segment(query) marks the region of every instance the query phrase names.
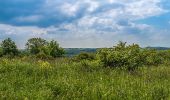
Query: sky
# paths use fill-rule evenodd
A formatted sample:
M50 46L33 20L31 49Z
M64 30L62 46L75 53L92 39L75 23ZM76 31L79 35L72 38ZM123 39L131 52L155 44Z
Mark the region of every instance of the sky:
M53 39L58 41L61 46L65 48L92 48L111 47L119 41L123 41L129 43L137 43L143 47L150 46L155 46L170 47L170 0L0 0L0 41L4 40L4 39L9 37L13 39L16 43L19 48L24 48L26 41L30 38L36 37L40 37L49 40Z

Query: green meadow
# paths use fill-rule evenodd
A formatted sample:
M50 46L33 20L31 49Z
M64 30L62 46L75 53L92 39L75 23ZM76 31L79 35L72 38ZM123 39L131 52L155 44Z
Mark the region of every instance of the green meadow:
M0 59L0 99L5 100L30 100L34 99L41 100L66 100L70 99L85 100L170 100L170 66L161 65L159 66L142 67L132 72L129 72L121 69L115 68L116 69L110 68L103 68L99 66L94 62L85 62L85 61L77 63L70 62L70 59L65 58L61 58L56 60L50 61L44 61L28 59L22 58L8 59Z
M69 57L65 56L65 51L58 45L56 41L47 42L43 39L37 38L30 39L27 44L28 48L24 51L20 51L12 40L8 38L2 42L1 46L0 69L0 99L3 100L170 100L170 50L160 50L146 49L140 48L138 44L126 45L126 43L120 42L115 46L111 48L103 48L99 49L95 52L89 53L85 52Z

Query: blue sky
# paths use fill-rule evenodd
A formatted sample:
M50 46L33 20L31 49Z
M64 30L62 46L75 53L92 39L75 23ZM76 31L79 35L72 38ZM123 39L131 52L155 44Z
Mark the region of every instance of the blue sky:
M0 0L0 41L10 36L14 40L15 40L19 48L24 48L27 39L34 37L40 37L44 38L48 40L53 39L57 40L60 43L62 47L74 48L81 47L87 48L88 47L111 47L119 41L125 41L129 43L139 43L142 47L149 46L163 46L170 47L170 1L168 0Z

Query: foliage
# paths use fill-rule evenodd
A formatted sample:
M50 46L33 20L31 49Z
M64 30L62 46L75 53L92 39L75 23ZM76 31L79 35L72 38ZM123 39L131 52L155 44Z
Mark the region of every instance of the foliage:
M0 58L0 100L21 100L25 99L32 100L66 100L70 99L87 100L170 100L170 66L163 65L156 67L146 67L148 66L141 67L134 72L136 73L130 73L126 71L118 69L98 67L94 67L92 66L97 65L96 62L84 60L79 63L71 62L67 59L59 58L56 60L52 61L32 60L32 58L23 61L23 60L19 58L15 59L10 59Z
M118 44L112 48L106 48L102 49L97 52L97 57L101 64L106 67L114 67L125 68L129 70L133 70L141 66L147 65L148 66L157 66L161 64L168 64L168 63L170 60L170 51L168 50L160 51L152 49L143 49L138 46L140 45L134 44L130 45L126 45L126 42L119 42L119 44Z
M118 43L120 44L118 44L112 48L108 48L102 49L97 52L97 56L99 60L103 66L118 67L127 68L129 70L133 70L135 68L140 67L138 66L142 65L141 58L141 51L139 45L135 44L126 46L126 43L120 42Z
M3 50L0 46L0 57L4 56L3 55Z
M41 69L51 69L51 66L49 62L40 60L39 59L38 64Z
M15 56L19 54L19 52L16 45L14 41L13 42L10 38L6 38L8 39L3 40L1 44L2 50L3 55L6 55Z
M40 53L41 49L46 45L47 45L47 41L41 38L31 38L31 40L30 38L26 44L26 47L28 51L32 54L36 54Z
M66 54L66 56L72 57L79 54L83 52L92 53L96 53L97 49L98 48L65 48Z
M161 63L169 65L170 63L170 50L162 50L158 52L157 50L157 52L158 56L161 57L162 62Z
M64 56L62 55L66 53L65 52L63 48L59 47L59 43L58 45L57 41L51 40L53 41L50 41L47 47L48 47L49 51L49 55L55 58L58 57Z
M50 56L54 58L63 56L65 52L63 48L59 47L59 44L57 43L58 42L53 40L49 42L41 38L32 38L30 39L29 39L26 45L28 52L29 50L31 54L36 55L36 56L44 59L45 58L49 58Z
M75 59L78 61L85 60L94 60L95 58L95 54L93 53L81 52L81 53L77 55Z
M142 59L144 60L144 64L147 65L151 66L152 65L158 65L163 63L164 58L160 55L159 56L159 51L153 50L155 49L149 50L145 49L147 50L143 50L142 54L143 52L143 58Z

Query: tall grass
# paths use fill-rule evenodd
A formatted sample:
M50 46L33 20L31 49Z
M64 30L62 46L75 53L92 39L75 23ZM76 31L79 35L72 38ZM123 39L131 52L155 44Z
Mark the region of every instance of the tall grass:
M35 99L44 100L54 100L52 99L59 100L57 99L65 100L69 99L86 100L170 100L170 66L161 65L157 67L153 66L147 67L142 67L138 69L133 72L129 72L125 70L122 70L114 68L105 68L101 67L94 62L81 62L77 63L73 62L66 58L49 61L42 61L26 59L10 59L0 58L0 99L9 100L24 100L22 99L29 100Z

